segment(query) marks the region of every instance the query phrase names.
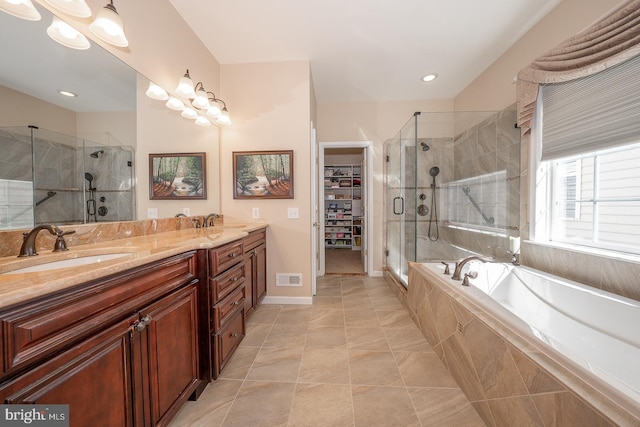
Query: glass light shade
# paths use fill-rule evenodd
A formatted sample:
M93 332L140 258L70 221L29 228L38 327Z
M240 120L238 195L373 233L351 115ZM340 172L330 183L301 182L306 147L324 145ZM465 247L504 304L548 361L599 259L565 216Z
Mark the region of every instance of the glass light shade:
M174 97L170 97L166 103L165 105L170 109L178 111L181 111L185 109L184 103L180 100Z
M223 108L220 115L217 120L217 123L224 125L229 125L231 124L231 120L227 110L226 108Z
M169 99L169 97L166 91L154 83L150 81L146 94L149 98L156 100L164 101Z
M91 11L89 7L84 0L46 0L44 1L59 10L69 15L82 18L86 18L91 16Z
M90 47L90 41L82 34L65 22L54 16L51 24L47 29L47 33L53 40L62 45L72 49L85 50Z
M17 17L23 19L33 21L38 21L41 19L41 15L30 0L0 0L0 10Z
M180 78L178 85L175 90L176 95L180 96L184 98L192 99L196 97L193 81L191 79L187 70L184 76Z
M199 115L195 122L196 125L205 127L211 125L211 123L206 117L202 116Z
M117 47L127 47L129 43L125 35L122 20L118 14L113 4L108 4L99 11L95 19L89 26L90 31L96 36L102 40Z
M221 112L221 110L218 105L217 102L214 101L210 103L210 107L207 109L206 114L209 117L215 120L216 119L220 116Z
M198 116L197 112L191 108L189 107L185 107L184 110L182 110L181 116L185 118L195 120Z
M208 100L208 96L205 90L202 87L196 91L195 96L192 102L191 103L194 107L202 110L206 110L208 109L210 105Z

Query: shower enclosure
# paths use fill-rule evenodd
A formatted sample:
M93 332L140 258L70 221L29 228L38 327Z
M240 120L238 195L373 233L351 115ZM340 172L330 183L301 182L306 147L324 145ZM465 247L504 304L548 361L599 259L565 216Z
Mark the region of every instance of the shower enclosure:
M518 251L519 221L520 131L515 126L516 118L514 109L500 112L471 112L415 113L394 137L385 144L385 270L407 286L408 261L429 262L452 261L474 253L500 260L510 260L513 252Z
M59 225L109 221L121 221L134 219L135 188L134 183L134 148L117 145L99 145L91 141L33 127L0 127L0 150L3 154L0 160L0 230L32 227L39 224L50 223ZM117 144L111 136L108 142Z

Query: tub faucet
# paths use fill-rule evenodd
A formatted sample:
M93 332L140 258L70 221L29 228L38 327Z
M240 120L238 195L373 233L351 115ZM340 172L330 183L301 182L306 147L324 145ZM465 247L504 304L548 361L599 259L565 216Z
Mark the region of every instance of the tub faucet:
M461 280L461 272L464 265L470 261L477 260L483 262L483 263L490 262L488 259L477 256L470 256L468 257L456 262L454 272L451 278L454 280Z
M213 213L211 213L207 215L204 220L204 227L213 227L215 224L215 219L216 221L219 217L220 219L220 215Z
M68 250L64 239L64 235L75 233L75 230L65 231L54 225L44 224L35 227L28 233L24 233L24 238L18 257L24 257L38 255L36 248L36 237L41 230L47 230L51 234L56 236L56 240L53 252L59 252Z

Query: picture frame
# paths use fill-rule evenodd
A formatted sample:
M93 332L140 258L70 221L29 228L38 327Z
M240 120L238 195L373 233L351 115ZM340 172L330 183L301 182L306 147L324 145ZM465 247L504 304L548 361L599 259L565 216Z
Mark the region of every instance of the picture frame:
M281 151L255 151L233 152L233 199L294 199L293 169L294 163L293 150L283 150Z
M207 198L206 187L206 153L202 152L194 153L167 153L149 154L149 200L179 200L188 199L201 200Z

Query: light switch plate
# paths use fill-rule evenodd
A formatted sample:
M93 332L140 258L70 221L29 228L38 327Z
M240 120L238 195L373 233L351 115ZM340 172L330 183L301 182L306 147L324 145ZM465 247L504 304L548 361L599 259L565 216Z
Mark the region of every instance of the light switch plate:
M289 209L288 207L287 215L288 219L298 219L299 217L299 211L297 207L290 207Z
M260 218L259 208L253 208L252 211L252 218L254 219L256 219Z
M158 209L156 208L148 208L147 211L147 218L150 219L157 219L158 217Z
M183 214L187 216L190 216L190 208L185 207L184 209L183 207Z

